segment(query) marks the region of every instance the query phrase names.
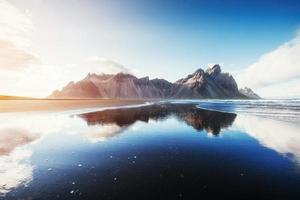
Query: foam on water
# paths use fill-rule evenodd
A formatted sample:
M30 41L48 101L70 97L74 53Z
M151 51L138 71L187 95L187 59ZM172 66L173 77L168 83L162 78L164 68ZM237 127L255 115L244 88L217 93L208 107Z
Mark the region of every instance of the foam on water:
M265 99L261 100L203 100L195 101L198 103L198 107L205 109L221 111L225 112L240 113L253 115L265 117L289 122L300 123L300 99Z

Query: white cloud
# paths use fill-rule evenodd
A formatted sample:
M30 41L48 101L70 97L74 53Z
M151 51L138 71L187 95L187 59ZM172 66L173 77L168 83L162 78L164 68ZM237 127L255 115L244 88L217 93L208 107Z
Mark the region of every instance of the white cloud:
M126 73L133 73L127 68L126 68L121 64L115 61L104 58L98 57L92 57L82 64L84 68L88 69L89 72L97 73L114 74L121 72Z
M29 66L34 63L38 63L39 62L38 58L34 55L24 50L17 47L12 43L8 41L2 40L0 40L0 69L15 70L17 70L25 68Z
M262 88L257 90L257 92L265 97L287 98L300 97L300 79L292 79L294 80L283 82L281 82L277 84L273 84Z
M300 33L298 33L296 37L292 40L280 46L275 50L265 54L261 56L257 62L251 65L242 72L237 78L240 86L246 86L250 87L254 89L261 89L265 87L271 88L273 85L274 87L278 84L282 85L284 83L293 79L300 79L300 57L299 59L300 51ZM269 96L277 96L282 95L282 91L277 90L276 92L273 88L274 92L269 94ZM295 88L300 86L294 85Z
M31 38L34 28L30 15L29 11L22 12L15 7L11 4L4 0L0 0L0 55L0 69L17 70L25 68L29 66L30 64L38 61L37 57L30 51Z
M10 41L15 45L21 47L26 47L30 46L31 42L31 36L34 29L34 28L30 15L27 14L30 12L26 11L22 12L10 3L5 0L0 0L0 28L1 26L0 33L0 39L4 39Z
M131 73L131 71L120 64L114 61L108 59L100 58L93 58L85 61L80 64L58 65L49 65L43 64L42 66L36 65L31 65L22 70L17 71L7 70L3 73L0 72L0 94L24 96L41 97L45 97L51 94L54 90L59 89L66 85L69 81L78 81L82 79L89 73L103 73L114 74L120 72ZM35 60L33 60L27 60L31 62ZM1 49L0 52L1 55Z

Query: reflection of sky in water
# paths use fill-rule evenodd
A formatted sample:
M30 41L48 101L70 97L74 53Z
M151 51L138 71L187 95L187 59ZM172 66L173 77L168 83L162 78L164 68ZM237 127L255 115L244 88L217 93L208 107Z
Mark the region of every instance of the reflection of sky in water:
M123 180L134 187L138 187L131 180L139 181L143 185L149 184L149 188L153 187L152 180L139 180L147 175L154 177L161 173L160 169L167 167L172 173L179 169L186 169L180 176L188 176L189 172L199 173L205 181L205 174L211 174L211 170L219 169L220 162L222 167L220 172L214 171L222 181L225 174L220 174L223 169L229 175L235 175L242 176L260 171L266 173L266 177L280 173L278 180L290 180L290 183L300 183L290 177L298 176L296 172L292 170L294 165L289 158L293 156L293 160L299 161L300 153L300 140L299 129L297 125L268 119L239 115L226 121L222 115L221 120L208 113L196 113L193 109L186 113L180 109L176 109L169 112L161 108L159 113L152 112L149 119L149 113L141 109L130 112L126 111L127 119L120 118L120 112L112 113L109 119L105 118L99 121L99 115L75 116L70 117L69 114L50 113L24 114L0 114L0 193L10 199L17 197L31 197L49 199L55 197L65 199L71 195L83 195L96 190L95 185L110 193L112 192L109 186ZM216 135L207 132L221 123L221 133ZM194 165L201 170L190 168ZM230 120L235 120L231 127ZM219 179L213 176L214 181ZM263 171L269 168L269 172ZM136 174L135 178L132 169ZM202 129L201 125L206 126Z
M298 163L300 160L300 128L298 124L290 123L259 117L239 115L235 121L235 125L238 130L245 132L250 136L254 138L259 141L261 145L274 150L279 153L284 154L288 156L293 155Z

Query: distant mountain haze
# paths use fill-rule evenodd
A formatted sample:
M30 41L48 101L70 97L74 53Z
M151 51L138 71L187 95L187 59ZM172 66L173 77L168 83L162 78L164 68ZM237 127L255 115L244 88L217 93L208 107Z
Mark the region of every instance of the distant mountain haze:
M245 88L240 88L239 91L240 93L250 98L257 99L261 98L249 88L247 87L243 87Z
M110 74L102 74L98 75L89 73L84 79L77 82L71 82L61 89L53 92L48 98L125 98L123 99L130 98L142 99L153 98L188 98L192 99L211 98L260 98L251 89L247 88L247 90L239 90L236 82L232 76L228 73L222 73L221 67L218 65L214 65L213 67L209 68L205 71L202 69L198 69L193 73L173 83L163 79L154 79L150 80L149 77L138 78L130 74L120 73L114 75Z

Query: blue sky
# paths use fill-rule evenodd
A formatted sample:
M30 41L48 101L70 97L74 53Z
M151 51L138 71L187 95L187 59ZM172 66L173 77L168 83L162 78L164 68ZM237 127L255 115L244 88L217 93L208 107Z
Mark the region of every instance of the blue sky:
M151 76L161 76L175 81L185 73L189 73L199 67L205 67L209 63L222 63L227 70L234 70L246 67L257 60L261 55L276 48L283 43L293 38L300 24L300 3L295 1L250 1L246 3L239 1L190 1L176 0L169 1L153 0L149 1L143 0L95 1L79 1L73 5L57 3L57 9L64 13L67 12L61 7L71 7L69 17L74 17L73 11L84 12L77 16L79 23L74 25L92 32L87 33L88 37L83 49L78 49L80 55L85 54L80 51L87 51L91 55L95 55L119 61L126 66L135 68L147 74L152 72ZM172 68L179 72L167 73ZM114 37L109 37L112 31ZM82 17L86 19L81 21Z
M210 64L219 63L223 66L223 70L235 74L242 72L257 63L262 56L279 48L284 44L298 37L298 30L300 26L300 1L283 0L264 1L202 0L94 0L26 0L22 1L14 0L9 1L1 0L14 8L30 21L32 28L29 35L24 39L29 40L30 46L25 48L38 57L39 69L31 67L24 69L23 75L33 72L40 76L47 74L50 83L47 92L61 86L71 80L79 80L87 71L106 72L109 67L103 71L103 64L98 69L95 63L90 64L90 60L111 61L115 68L119 65L140 76L148 75L152 78L159 77L174 81L194 71L198 68L205 68ZM46 95L45 89L40 92L36 92L41 89L30 88L26 94L39 96ZM0 90L7 93L15 93L18 89L9 91L6 86L4 90ZM52 72L54 77L58 72L66 76L49 78ZM0 32L0 40L8 39L2 37ZM23 85L29 81L25 81L19 84ZM15 16L15 12L11 12L11 16ZM300 78L300 74L292 79ZM15 84L12 88L19 88ZM254 89L261 89L259 85ZM280 80L287 84L286 80Z

